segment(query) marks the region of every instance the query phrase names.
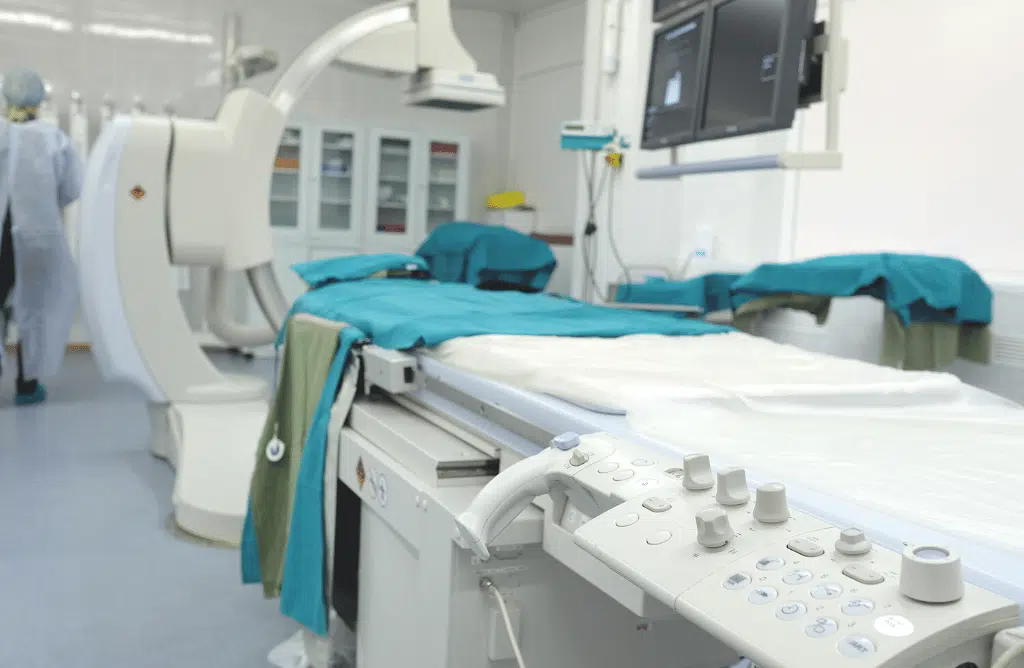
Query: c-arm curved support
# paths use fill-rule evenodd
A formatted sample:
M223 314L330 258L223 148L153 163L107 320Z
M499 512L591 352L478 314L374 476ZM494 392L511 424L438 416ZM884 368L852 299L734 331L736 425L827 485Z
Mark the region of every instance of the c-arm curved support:
M416 67L413 7L415 0L398 0L368 9L337 25L307 47L278 80L270 93L269 98L282 117L286 117L319 74L336 62L396 73L413 73ZM247 277L261 310L273 329L278 330L284 325L289 307L270 261L247 269ZM269 235L269 224L257 233ZM273 155L268 155L264 164L273 164Z

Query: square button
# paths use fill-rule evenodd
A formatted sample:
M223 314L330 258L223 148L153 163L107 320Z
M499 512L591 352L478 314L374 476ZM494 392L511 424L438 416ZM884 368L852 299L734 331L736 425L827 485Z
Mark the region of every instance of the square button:
M670 504L663 499L656 497L650 497L643 502L643 507L652 512L657 513L666 512L672 508L671 504Z

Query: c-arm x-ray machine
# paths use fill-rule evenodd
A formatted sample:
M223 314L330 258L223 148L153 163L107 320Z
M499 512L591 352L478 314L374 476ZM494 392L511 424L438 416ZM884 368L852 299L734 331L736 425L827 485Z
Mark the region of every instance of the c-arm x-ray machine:
M466 111L504 105L506 94L493 75L481 73L454 33L448 0L396 0L369 9L338 24L306 48L266 96L249 89L234 89L225 96L215 121L140 115L116 118L98 140L90 160L83 198L79 248L82 301L96 359L106 378L126 380L143 390L151 406L153 452L168 459L177 470L174 498L175 519L181 528L202 538L229 543L239 542L259 435L268 410L267 387L260 379L222 374L203 353L191 331L172 282L163 279L174 265L208 266L230 271L245 271L261 309L275 331L283 327L288 307L272 268L273 251L268 209L274 155L288 115L319 73L336 64L411 78L404 101L411 105Z

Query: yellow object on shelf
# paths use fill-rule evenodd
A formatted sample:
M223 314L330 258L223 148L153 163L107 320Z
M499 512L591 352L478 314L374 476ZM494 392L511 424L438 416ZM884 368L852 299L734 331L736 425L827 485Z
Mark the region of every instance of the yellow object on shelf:
M488 208L493 209L507 209L522 206L526 200L525 195L521 192L515 191L513 192L497 193L489 197L487 203Z

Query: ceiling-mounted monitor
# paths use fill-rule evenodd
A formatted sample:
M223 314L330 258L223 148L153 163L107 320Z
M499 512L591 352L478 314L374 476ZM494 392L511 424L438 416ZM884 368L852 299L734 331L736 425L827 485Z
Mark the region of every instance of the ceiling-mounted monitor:
M706 34L706 8L702 6L680 14L669 23L656 31L654 35L641 141L641 149L652 150L694 142L700 107L700 94Z
M706 77L703 83L701 109L696 139L700 141L791 128L800 101L801 83L806 62L806 51L814 34L816 0L713 0L707 17L709 37L706 41Z
M653 20L656 22L661 22L671 18L675 15L695 5L705 5L710 0L653 0Z

